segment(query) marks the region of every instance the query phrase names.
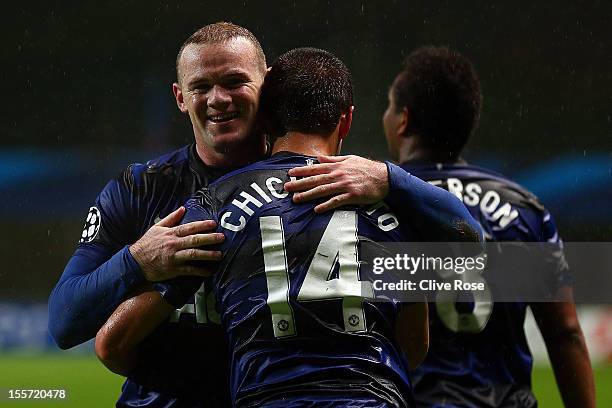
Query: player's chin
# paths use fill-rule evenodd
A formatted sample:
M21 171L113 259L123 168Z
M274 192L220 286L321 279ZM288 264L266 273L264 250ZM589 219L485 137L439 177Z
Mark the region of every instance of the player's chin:
M230 131L222 132L218 132L213 135L212 139L214 145L218 148L222 148L223 146L230 147L239 145L244 143L247 138L249 133L246 129L242 128L238 128Z

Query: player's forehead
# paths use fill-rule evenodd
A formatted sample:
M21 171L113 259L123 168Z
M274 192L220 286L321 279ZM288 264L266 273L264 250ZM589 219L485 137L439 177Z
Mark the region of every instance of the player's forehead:
M195 80L202 80L213 81L229 76L240 75L250 79L255 79L262 76L261 68L259 66L256 49L252 42L243 37L237 37L224 42L200 44L190 44L185 47L181 55L179 63L179 69L184 82L192 82Z

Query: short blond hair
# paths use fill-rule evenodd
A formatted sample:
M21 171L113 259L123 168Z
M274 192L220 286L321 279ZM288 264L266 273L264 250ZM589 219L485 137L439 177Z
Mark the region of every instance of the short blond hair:
M176 64L177 79L180 83L180 72L179 65L182 54L185 48L191 44L217 44L225 42L235 38L241 37L246 39L251 42L255 49L257 64L262 74L265 75L266 68L266 59L262 47L257 39L248 29L229 22L217 22L205 26L193 33L182 45L177 55Z

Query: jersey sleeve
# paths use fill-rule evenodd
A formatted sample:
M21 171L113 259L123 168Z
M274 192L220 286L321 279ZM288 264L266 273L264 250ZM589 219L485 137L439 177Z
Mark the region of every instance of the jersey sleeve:
M154 289L158 291L167 302L177 308L182 307L194 294L200 287L205 278L198 276L181 276L165 281L157 282L153 285ZM180 224L184 224L196 221L215 219L213 211L208 207L199 204L197 199L191 199L185 204L186 212ZM202 265L194 261L194 266ZM217 249L210 246L208 249Z
M90 208L77 249L68 262L49 299L49 331L60 348L65 349L70 348L94 337L101 326L116 308L144 279L139 266L129 251L128 246L137 239L137 206L134 195L126 182L126 177L132 176L129 168L122 176L108 183L97 198L94 206Z
M549 246L545 252L546 255L544 264L546 269L544 275L549 287L554 292L561 287L566 286L571 286L573 283L573 277L565 257L563 243L558 231L556 224L551 214L545 209L542 219L542 227L539 241L544 242Z
M482 228L469 212L463 203L452 194L441 188L432 185L407 172L400 167L386 161L389 178L389 194L385 200L394 213L403 221L400 225L411 225L424 240L443 242L482 242L484 235Z

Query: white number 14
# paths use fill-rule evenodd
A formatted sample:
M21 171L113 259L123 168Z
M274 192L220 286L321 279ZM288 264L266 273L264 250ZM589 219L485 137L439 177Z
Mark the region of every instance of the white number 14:
M297 296L297 301L303 302L336 299L342 299L343 318L345 331L353 332L366 330L365 316L362 304L363 298L373 298L372 282L359 280L359 263L357 249L357 215L355 211L335 211L324 232ZM296 335L296 331L293 312L289 300L290 281L289 277L282 220L279 216L260 217L260 227L268 292L267 303L271 312L274 335L278 338ZM338 278L331 277L338 266Z

